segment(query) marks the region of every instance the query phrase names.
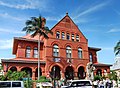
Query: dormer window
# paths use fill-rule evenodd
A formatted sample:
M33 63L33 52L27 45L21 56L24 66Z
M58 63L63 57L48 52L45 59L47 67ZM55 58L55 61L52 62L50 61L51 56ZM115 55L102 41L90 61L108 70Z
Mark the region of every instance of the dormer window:
M68 40L70 40L70 34L68 32L66 38Z
M62 32L62 39L65 39L65 34L66 33Z
M72 34L72 41L74 41L74 34Z
M76 41L79 42L79 35L76 35Z
M58 30L56 33L56 38L59 39L60 37L60 32Z

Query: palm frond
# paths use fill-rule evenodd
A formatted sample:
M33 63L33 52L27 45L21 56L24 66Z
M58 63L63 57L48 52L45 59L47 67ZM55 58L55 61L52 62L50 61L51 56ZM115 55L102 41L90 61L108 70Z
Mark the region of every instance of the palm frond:
M47 35L49 33L53 35L53 32L51 30L50 31L48 27L44 27L44 30Z

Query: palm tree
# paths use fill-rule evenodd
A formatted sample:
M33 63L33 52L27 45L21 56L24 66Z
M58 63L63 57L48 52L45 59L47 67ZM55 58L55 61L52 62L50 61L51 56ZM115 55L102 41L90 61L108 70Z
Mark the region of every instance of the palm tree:
M120 55L120 39L118 43L117 41L116 47L115 45L114 50L115 56L118 55Z
M39 71L40 73L40 36L44 36L45 39L48 39L49 38L47 34L49 34L47 33L53 34L51 30L49 30L49 29L46 25L45 27L46 21L46 19L40 16L38 17L31 17L31 19L26 21L25 25L26 23L26 27L24 27L22 31L26 31L26 34L31 34L31 37L33 37L37 35L39 35L38 44L38 80L41 78L39 77L40 75Z

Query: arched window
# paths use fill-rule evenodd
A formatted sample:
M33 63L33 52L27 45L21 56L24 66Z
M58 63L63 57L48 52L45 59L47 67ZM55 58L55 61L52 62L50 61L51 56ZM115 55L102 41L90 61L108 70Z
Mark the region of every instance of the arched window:
M76 41L80 42L79 41L79 35L76 35Z
M71 49L71 48L72 47L68 46L66 48L66 56L67 58L71 58L71 52L72 54Z
M54 56L58 57L59 55L59 49L58 45L54 45L53 48L53 56Z
M59 39L60 37L60 32L58 30L56 33L56 38Z
M93 62L93 57L92 53L89 54L90 62Z
M38 48L36 47L34 47L34 58L37 58L38 56Z
M26 58L30 58L30 54L31 50L30 46L27 46L26 49Z
M71 34L67 33L66 38L68 40L70 40L70 35Z
M72 41L74 41L75 37L74 39L74 34L72 34L71 38L72 36Z
M66 33L62 32L62 39L65 39L65 34Z
M78 57L81 58L82 58L82 49L80 48L78 48Z

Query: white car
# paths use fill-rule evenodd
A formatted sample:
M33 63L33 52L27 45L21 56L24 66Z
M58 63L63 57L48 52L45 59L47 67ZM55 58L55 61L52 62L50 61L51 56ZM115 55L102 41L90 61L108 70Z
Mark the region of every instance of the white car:
M72 80L68 81L66 86L62 86L61 88L92 88L92 82L89 80Z
M23 81L0 81L0 88L24 88L24 84Z

